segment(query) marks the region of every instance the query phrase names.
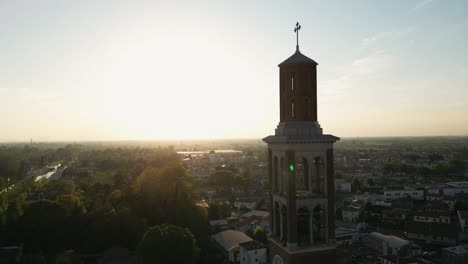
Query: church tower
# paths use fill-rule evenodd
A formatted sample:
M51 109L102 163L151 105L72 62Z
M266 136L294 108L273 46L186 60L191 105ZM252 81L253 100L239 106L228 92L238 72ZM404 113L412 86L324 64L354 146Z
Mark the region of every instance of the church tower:
M268 170L270 193L271 234L269 238L270 242L270 258L273 264L322 263L336 263L335 224L333 144L340 139L332 135L324 134L318 122L317 107L317 63L300 52L297 44L295 53L279 65L280 120L274 134L263 139L268 145ZM300 27L298 22L294 31L298 35Z

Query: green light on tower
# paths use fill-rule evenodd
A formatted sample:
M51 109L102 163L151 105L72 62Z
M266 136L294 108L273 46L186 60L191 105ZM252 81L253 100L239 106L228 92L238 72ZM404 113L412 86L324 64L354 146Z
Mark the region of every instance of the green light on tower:
M289 167L290 172L294 172L295 169L294 164L290 164Z

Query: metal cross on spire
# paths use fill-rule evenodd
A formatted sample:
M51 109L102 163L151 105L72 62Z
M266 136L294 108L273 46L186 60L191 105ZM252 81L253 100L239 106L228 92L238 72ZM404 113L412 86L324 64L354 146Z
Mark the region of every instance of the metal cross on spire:
M299 52L298 38L299 34L299 30L301 29L301 26L298 21L296 24L296 28L295 26L294 31L296 34L296 41L297 39L296 51Z

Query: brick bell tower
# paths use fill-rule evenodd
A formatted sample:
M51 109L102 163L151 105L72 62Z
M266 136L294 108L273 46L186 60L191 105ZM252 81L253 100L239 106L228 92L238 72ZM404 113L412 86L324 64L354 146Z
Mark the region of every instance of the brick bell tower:
M280 81L280 120L274 134L263 139L268 145L268 170L270 193L271 234L269 238L270 244L270 259L273 264L320 263L336 263L334 185L333 144L340 139L332 135L323 134L317 118L317 63L300 52L298 43L295 53L279 65ZM297 22L295 30L297 37L301 26Z

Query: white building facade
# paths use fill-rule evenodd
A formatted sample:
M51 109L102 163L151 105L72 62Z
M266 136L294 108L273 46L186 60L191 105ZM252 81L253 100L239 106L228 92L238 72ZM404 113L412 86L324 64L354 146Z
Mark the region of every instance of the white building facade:
M262 246L259 242L255 241L252 241L248 242L242 243L238 246L240 246L240 250L239 255L240 264L266 264L267 262L267 251L266 247Z
M383 196L386 202L387 201L391 201L407 197L410 197L416 200L424 200L424 190L404 189L400 190L385 190Z

